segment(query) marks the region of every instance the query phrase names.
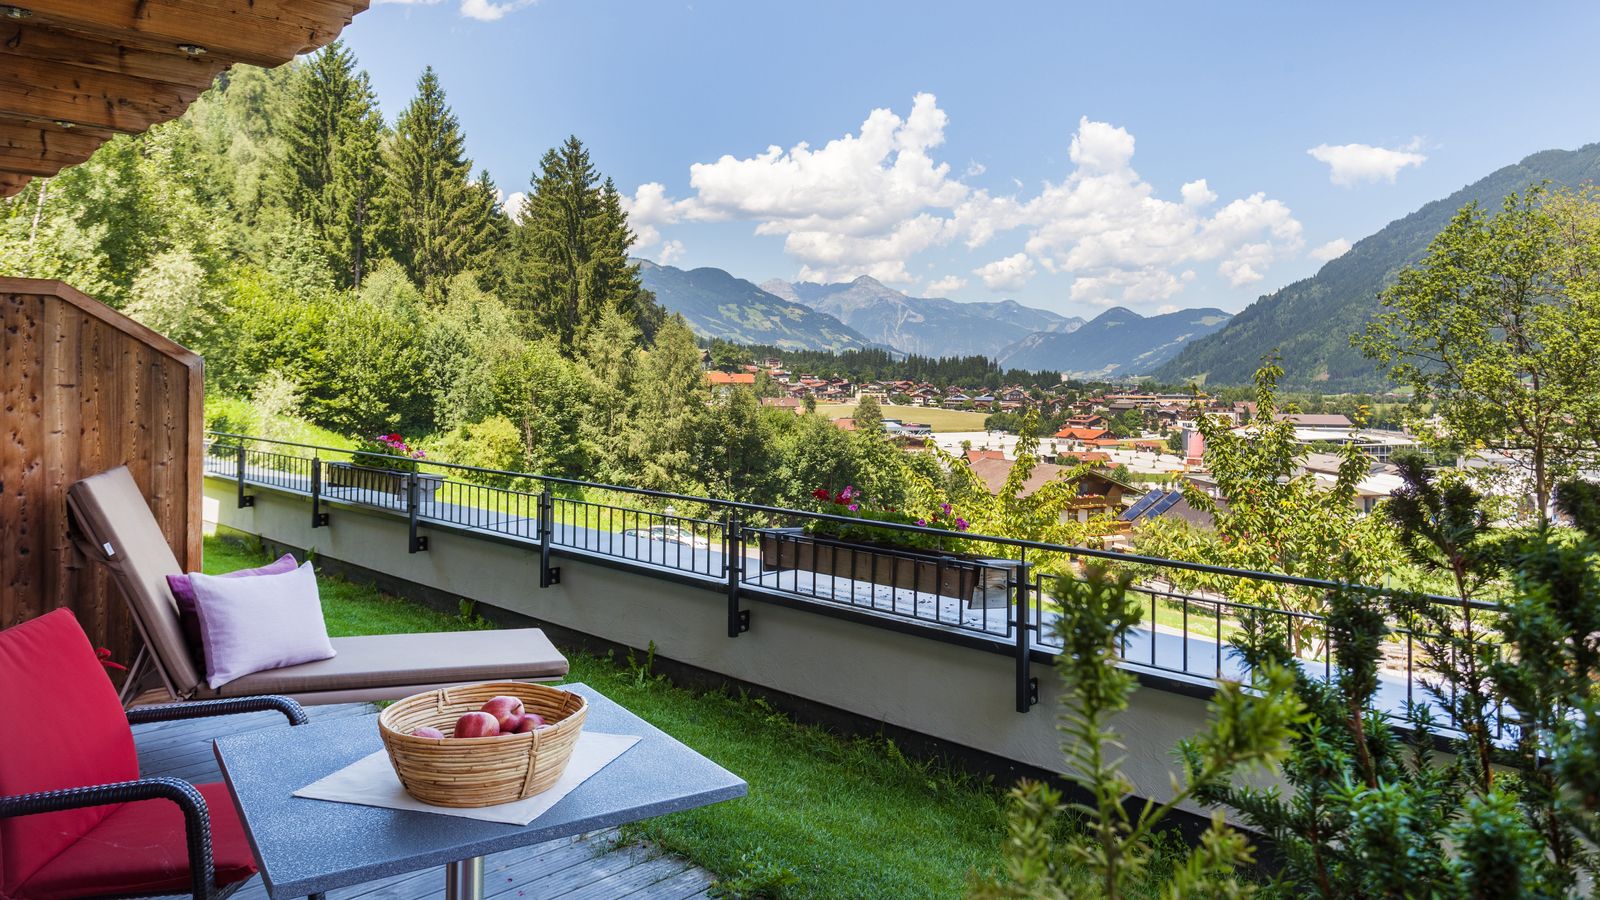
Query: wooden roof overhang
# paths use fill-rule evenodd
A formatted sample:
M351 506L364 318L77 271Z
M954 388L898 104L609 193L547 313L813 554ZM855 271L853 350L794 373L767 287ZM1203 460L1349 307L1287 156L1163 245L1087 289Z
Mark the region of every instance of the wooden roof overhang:
M330 43L370 0L17 0L0 6L0 198L17 194L33 177L48 176L85 160L116 133L137 133L178 116L228 67L237 61L271 68Z

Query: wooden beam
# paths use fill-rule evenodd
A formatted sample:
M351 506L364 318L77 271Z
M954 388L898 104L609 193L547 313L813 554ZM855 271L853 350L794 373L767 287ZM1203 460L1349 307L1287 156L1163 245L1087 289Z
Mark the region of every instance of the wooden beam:
M0 19L0 53L16 57L63 64L115 74L180 84L209 85L230 62L219 55L189 56L169 43L152 44L130 39L113 39L100 35L32 24L32 18L13 25Z
M135 133L180 115L204 88L154 81L38 60L13 58L0 68L0 115L49 122L68 122L78 125Z
M31 179L31 176L6 172L0 172L0 197L9 197L14 196L22 191Z
M15 0L33 13L30 22L101 35L114 40L135 37L160 43L197 45L220 57L272 68L333 41L355 13L366 9L367 0L339 2L332 0Z
M51 176L63 168L82 162L112 136L111 132L85 128L66 129L52 123L29 122L12 119L0 119L0 170L39 176Z

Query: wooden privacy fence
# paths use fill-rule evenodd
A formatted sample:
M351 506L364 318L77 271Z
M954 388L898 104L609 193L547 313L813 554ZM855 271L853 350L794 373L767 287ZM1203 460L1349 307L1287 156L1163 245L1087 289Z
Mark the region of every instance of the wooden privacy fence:
M0 515L0 627L8 627L62 606L73 610L96 645L110 648L112 659L128 665L137 651L140 638L122 597L101 568L90 564L74 549L67 535L65 491L75 480L126 464L148 501L170 546L186 570L199 568L201 557L203 398L202 360L195 353L57 280L0 278Z

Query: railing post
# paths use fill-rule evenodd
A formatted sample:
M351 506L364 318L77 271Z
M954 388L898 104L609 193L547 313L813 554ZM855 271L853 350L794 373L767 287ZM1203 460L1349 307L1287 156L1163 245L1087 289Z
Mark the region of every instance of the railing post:
M408 472L405 476L405 485L409 534L408 553L414 554L428 549L428 536L418 534L419 524L419 500L418 493L420 480L415 472Z
M311 468L312 528L326 527L329 522L329 514L321 510L322 484L322 464L320 458L314 455L311 460Z
M1031 675L1031 652L1029 630L1031 626L1029 612L1032 581L1032 565L1026 561L1026 552L1022 551L1022 560L1015 570L1015 645L1016 711L1024 714L1039 701L1039 680Z
M236 449L237 508L254 507L254 497L246 494L246 446L241 439Z
M740 609L740 590L743 573L743 546L742 525L736 510L728 513L726 520L724 550L728 607L728 637L736 637L750 629L750 611Z
M551 491L547 485L538 496L537 507L537 515L540 549L540 564L539 587L546 588L560 583L560 568L551 566L551 552L554 530L554 499Z

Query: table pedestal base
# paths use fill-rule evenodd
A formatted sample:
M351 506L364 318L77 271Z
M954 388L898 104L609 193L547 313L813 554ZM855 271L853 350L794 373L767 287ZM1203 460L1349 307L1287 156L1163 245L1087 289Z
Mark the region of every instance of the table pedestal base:
M474 857L446 864L445 876L445 900L482 900L484 891L484 882L483 857Z

